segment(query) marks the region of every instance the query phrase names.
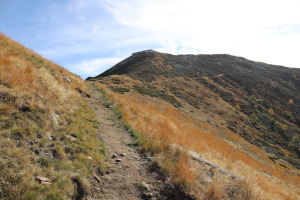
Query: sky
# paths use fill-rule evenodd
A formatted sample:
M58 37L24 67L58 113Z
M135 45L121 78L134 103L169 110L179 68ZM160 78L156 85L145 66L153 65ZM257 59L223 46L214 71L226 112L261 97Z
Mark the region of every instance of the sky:
M0 0L0 32L20 43L30 49L84 78L98 75L137 51L152 49L163 53L180 54L229 54L243 57L252 60L291 67L300 68L300 0L182 0Z

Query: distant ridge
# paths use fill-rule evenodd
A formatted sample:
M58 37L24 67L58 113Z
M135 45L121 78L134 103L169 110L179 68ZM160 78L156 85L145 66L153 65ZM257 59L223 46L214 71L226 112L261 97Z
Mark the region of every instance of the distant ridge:
M243 128L232 126L239 130L239 134L247 140L274 153L283 158L298 168L300 168L299 158L300 156L299 148L292 143L293 139L300 133L300 95L300 69L291 68L251 61L244 58L225 54L207 55L174 55L162 53L151 50L147 50L131 54L132 55L96 77L90 77L86 80L100 80L106 76L117 75L126 75L133 79L139 80L146 84L150 84L154 81L167 81L161 86L168 89L177 98L187 101L192 105L198 107L202 102L191 94L182 95L183 91L176 89L176 79L180 77L189 80L189 79L197 82L221 97L225 101L232 105L233 107L238 106L242 113L248 116L251 122L251 115L258 117L257 121L250 126L258 130L264 134L256 138L243 133ZM293 156L283 156L281 152L270 146L270 144L277 144L283 148L293 152ZM269 109L275 110L273 115L268 114ZM194 91L195 96L199 91ZM168 84L169 81L175 84ZM173 105L180 105L176 103Z
M85 80L92 80L96 78L102 77L115 74L121 75L122 74L132 74L137 73L137 71L147 70L149 72L159 73L158 71L152 68L155 65L149 63L155 58L160 58L164 59L164 64L174 64L174 70L177 75L182 75L181 68L184 66L186 71L197 70L201 70L208 75L219 73L230 73L234 70L243 71L248 70L248 72L254 71L258 70L264 73L270 70L275 70L275 72L296 72L300 69L291 68L275 65L266 64L261 62L257 62L248 60L242 57L233 56L228 54L203 54L195 55L191 54L183 55L174 55L165 53L161 53L157 51L151 50L147 50L134 53L130 56L99 75L94 77L89 77ZM148 67L147 69L144 67Z

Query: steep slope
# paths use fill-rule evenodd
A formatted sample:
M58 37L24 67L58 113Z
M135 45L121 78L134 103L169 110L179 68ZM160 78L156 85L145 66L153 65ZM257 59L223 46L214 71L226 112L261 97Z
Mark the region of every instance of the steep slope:
M165 54L153 51L142 51L134 54L97 77L87 79L91 81L95 81L97 85L107 91L124 115L123 119L139 132L141 138L140 143L144 149L158 155L157 159L160 164L179 184L183 184L199 198L209 198L218 195L223 198L233 198L234 193L236 199L297 199L299 195L299 147L300 119L298 114L300 110L300 70L250 61L243 58L226 55L176 55ZM201 164L189 161L169 150L171 146L195 151L199 156L186 152L196 160L201 155ZM225 169L235 173L234 177L242 177L243 184L229 179L221 184ZM249 191L245 195L242 191ZM204 158L209 161L202 162Z
M95 169L103 170L104 164L103 160L104 146L99 142L95 128L99 124L93 111L85 100L89 95L85 84L81 78L73 74L18 44L1 34L0 39L0 167L0 199L79 199L84 194L88 178Z

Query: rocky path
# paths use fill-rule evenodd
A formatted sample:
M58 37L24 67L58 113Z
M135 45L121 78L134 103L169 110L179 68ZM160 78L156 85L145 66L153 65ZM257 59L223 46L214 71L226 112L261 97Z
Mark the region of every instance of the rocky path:
M99 138L106 146L108 150L105 160L108 166L105 174L95 174L92 180L92 190L87 199L127 200L142 199L185 199L177 188L166 181L162 180L162 176L159 176L154 166L151 158L141 154L135 140L130 135L120 120L116 118L116 113L107 102L107 99L100 92L95 89L95 93L93 97L88 100L91 106L94 110L100 123L98 131Z

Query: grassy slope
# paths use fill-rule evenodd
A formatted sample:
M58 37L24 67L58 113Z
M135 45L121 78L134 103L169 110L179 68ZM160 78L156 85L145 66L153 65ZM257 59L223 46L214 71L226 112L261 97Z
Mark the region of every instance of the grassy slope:
M235 199L297 199L300 195L298 190L299 178L299 171L295 169L288 163L281 160L275 163L268 158L273 155L268 154L261 149L245 140L240 136L227 128L226 121L224 117L234 119L243 119L243 114L220 98L216 97L214 93L208 90L203 85L178 78L179 85L184 85L186 89L196 87L201 91L203 103L206 105L198 109L183 101L178 98L174 98L184 106L181 109L175 108L172 102L168 102L163 98L157 98L159 94L150 92L153 90L136 90L137 87L142 88L146 88L143 82L124 76L114 75L102 79L94 84L104 89L123 114L123 120L131 125L133 129L139 132L140 138L140 143L145 150L154 153L158 161L168 174L172 175L174 181L184 186L196 195L200 199L224 199L228 198ZM200 155L223 168L231 171L243 178L243 182L233 181L222 176L214 176L211 181L208 175L210 172L200 167L193 164L184 153L174 152L170 146L172 144L177 144L191 150L198 152ZM158 81L153 81L152 85L160 89L166 85L168 80L163 80L163 84ZM250 132L255 130L248 127Z
M127 75L132 78L144 82L144 85L138 86L134 86L134 90L152 97L157 97L166 101L177 107L181 107L180 99L196 108L202 108L210 105L209 99L204 95L205 91L211 91L210 95L225 101L238 110L241 115L238 120L227 117L226 112L223 113L223 117L227 119L228 128L241 136L250 143L255 145L274 155L272 158L277 163L281 158L300 170L299 160L300 116L298 113L300 112L300 70L251 61L243 58L227 55L177 55L165 54L153 51L154 52L139 52L134 54L105 72L96 77L88 79L92 80L114 74ZM114 91L121 90L125 89L113 88ZM281 149L288 150L288 154ZM182 82L178 79L184 79Z
M95 129L97 122L94 113L82 96L87 95L87 89L82 79L59 66L45 59L4 36L0 34L0 167L0 199L70 199L74 192L74 180L84 187L87 183L86 179L95 168L103 169L103 154L105 150L102 144L98 141ZM44 176L50 179L52 185L43 185L38 183L35 176ZM66 80L63 76L67 76L71 81Z

